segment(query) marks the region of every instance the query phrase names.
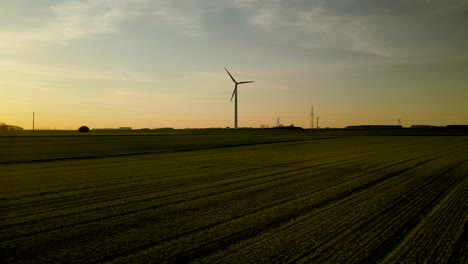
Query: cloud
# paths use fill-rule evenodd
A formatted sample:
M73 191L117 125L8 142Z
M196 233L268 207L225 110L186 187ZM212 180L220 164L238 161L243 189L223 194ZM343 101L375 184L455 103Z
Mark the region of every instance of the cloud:
M56 17L41 30L43 34L43 41L54 42L62 44L74 39L85 38L92 35L118 32L118 23L132 15L132 13L124 10L125 5L121 2L113 2L120 4L111 4L112 2L106 1L89 0L77 2L73 1L51 7Z
M124 67L114 67L105 71L98 69L79 69L60 67L56 67L36 64L29 62L28 63L24 62L9 60L2 60L0 63L0 73L8 72L22 74L26 76L35 76L52 77L49 79L55 81L59 78L88 79L115 81L125 81L149 83L160 83L164 81L130 70Z
M277 20L279 16L279 10L276 8L266 7L268 8L261 8L256 11L254 15L249 18L248 22L252 25L256 27L260 28L266 31L272 31L274 26L276 26Z
M175 26L178 30L179 34L185 35L190 37L197 38L203 36L203 31L200 24L200 20L202 15L200 10L190 10L182 11L175 8L165 7L151 13L152 16L157 19L170 23Z
M0 48L11 48L21 46L28 47L32 41L48 44L68 45L75 40L84 39L105 34L119 34L124 24L133 19L147 18L156 26L162 22L166 22L180 34L198 38L203 35L201 27L199 22L203 12L202 8L195 5L190 1L146 0L70 0L47 7L43 12L51 13L48 17L43 17L34 25L27 28L13 27L8 31L0 31Z
M233 0L232 3L235 6L239 8L251 8L258 5L260 1L258 0Z
M79 1L75 0L51 7L57 17L45 28L45 32L50 32L58 36L64 41L99 34L118 33L120 29L119 25L128 20L145 17L153 20L156 25L163 21L168 22L170 26L174 27L178 33L192 37L201 37L203 34L200 24L200 20L204 12L201 1L196 1L142 0L95 0Z
M382 50L375 46L372 42L365 38L365 26L360 19L355 19L342 14L335 14L319 3L312 4L304 6L296 6L288 4L284 4L279 1L270 1L258 8L250 6L251 14L248 20L249 24L255 29L262 31L278 41L283 45L287 45L299 47L310 50L319 47L323 47L339 49L347 49L382 56L389 56L388 52Z
M431 1L422 0L406 1L401 0L391 1L372 1L366 0L344 1L327 1L323 0L296 2L256 0L258 1L238 0L236 6L246 11L249 24L253 30L264 34L273 41L282 45L316 51L323 49L348 51L381 57L430 56L445 56L449 53L457 53L466 54L465 44L468 40L464 27L468 22L468 3L463 0Z
M117 0L113 1L105 0L94 0L78 1L74 0L64 2L51 6L46 9L50 15L46 17L41 17L36 24L27 28L13 28L13 30L0 33L0 45L5 46L9 43L13 46L29 46L32 41L36 42L58 44L65 45L74 40L87 38L93 35L119 33L119 26L123 21L140 16L143 5L146 1L140 0L131 1L129 0Z

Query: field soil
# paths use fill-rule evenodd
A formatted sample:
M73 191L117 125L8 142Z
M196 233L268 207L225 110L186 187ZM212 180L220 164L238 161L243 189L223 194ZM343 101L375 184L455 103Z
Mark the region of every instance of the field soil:
M0 137L0 259L5 263L281 263L468 263L468 136L411 136L371 135L361 136L357 133L321 134L291 131L271 134L242 132L147 135L37 135Z

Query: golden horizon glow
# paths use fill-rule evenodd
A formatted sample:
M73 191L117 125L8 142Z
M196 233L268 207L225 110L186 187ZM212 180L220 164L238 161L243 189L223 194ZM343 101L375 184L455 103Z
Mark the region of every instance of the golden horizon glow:
M233 127L234 105L229 100L234 86L223 68L227 67L237 80L252 80L256 83L239 87L239 127L275 126L277 116L284 125L294 124L308 129L310 122L310 108L313 104L320 127L343 127L351 125L396 125L400 118L404 127L416 124L435 125L468 124L468 57L466 28L466 5L463 0L434 1L416 0L373 3L368 1L338 2L307 1L303 3L265 0L198 1L196 6L190 1L73 0L65 1L50 1L45 4L17 1L0 4L0 91L0 122L32 129L32 112L36 112L36 128L75 129L84 124L92 128L115 128L119 127L150 128L172 127L179 128Z

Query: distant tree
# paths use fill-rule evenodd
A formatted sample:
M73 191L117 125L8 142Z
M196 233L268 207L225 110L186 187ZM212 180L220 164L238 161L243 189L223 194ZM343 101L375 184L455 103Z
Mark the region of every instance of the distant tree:
M19 130L23 130L23 128L16 126L12 125L8 125L4 123L0 123L0 131L6 131Z
M89 127L85 126L81 126L78 130L78 132L89 132L90 128L89 130Z
M297 127L292 124L289 126L285 126L281 124L279 126L275 127L272 128L277 129L304 129L301 127Z

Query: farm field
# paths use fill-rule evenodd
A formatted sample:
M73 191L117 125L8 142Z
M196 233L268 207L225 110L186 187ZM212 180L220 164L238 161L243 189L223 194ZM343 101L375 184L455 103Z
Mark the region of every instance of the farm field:
M313 134L294 131L280 134L231 133L207 135L201 134L66 136L28 136L0 137L1 154L0 159L0 259L5 263L231 263L425 263L468 263L468 136L374 136Z

